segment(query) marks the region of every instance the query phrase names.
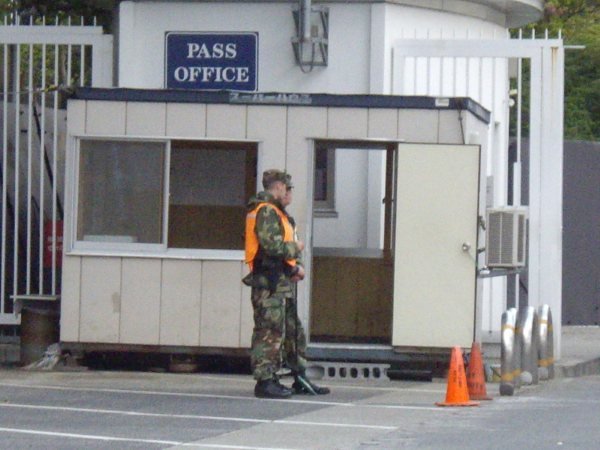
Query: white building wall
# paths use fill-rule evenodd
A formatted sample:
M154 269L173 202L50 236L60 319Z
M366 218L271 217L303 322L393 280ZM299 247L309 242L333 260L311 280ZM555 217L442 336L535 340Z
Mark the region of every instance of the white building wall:
M399 38L454 37L489 37L505 35L505 29L494 23L458 14L393 4L319 3L329 7L329 65L325 68L316 68L306 75L296 64L290 39L296 34L291 10L295 3L263 3L259 6L251 3L205 3L137 2L123 1L120 8L119 87L164 88L164 47L165 33L169 31L207 31L220 32L253 31L259 34L258 91L348 93L392 93L392 45Z
M208 31L221 32L250 31L259 33L259 50L258 91L350 93L367 93L369 78L369 54L370 4L330 4L330 15L329 66L325 69L315 69L311 74L304 74L296 64L292 50L291 39L295 32L292 10L293 3L269 3L259 5L248 3L178 3L176 7L168 2L151 2L145 3L123 2L120 10L119 87L164 88L164 40L166 31Z
M332 218L316 218L313 223L313 246L318 247L361 248L367 248L367 218L366 214L368 186L368 172L369 156L367 151L361 150L339 149L336 152L335 181L335 207L338 217Z
M378 47L372 48L372 53L379 51L382 55L372 55L371 64L371 83L381 87L375 93L400 94L393 90L393 81L394 77L390 75L393 69L393 62L392 50L394 43L400 39L416 39L489 38L506 36L506 29L493 22L458 14L415 7L382 3L373 5L372 18L373 18L372 29L373 40L378 43ZM449 85L444 85L444 92L440 93L439 87L434 84L431 91L432 95L451 95L448 91ZM464 91L466 84L466 80L462 78L461 83ZM426 83L426 78L422 78L420 83ZM431 66L432 72L437 67ZM427 95L424 91L419 95ZM437 68L439 74L439 64Z
M375 149L336 149L335 184L335 210L338 217L315 217L313 223L313 245L317 247L356 248L383 249L383 240L385 212L383 201L385 194L385 150Z

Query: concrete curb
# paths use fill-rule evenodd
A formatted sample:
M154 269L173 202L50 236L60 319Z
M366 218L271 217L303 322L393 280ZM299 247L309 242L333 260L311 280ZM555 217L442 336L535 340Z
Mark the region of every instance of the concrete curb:
M591 375L596 375L600 374L600 357L594 359L581 362L570 365L561 365L560 363L555 365L555 378L571 378L584 376Z

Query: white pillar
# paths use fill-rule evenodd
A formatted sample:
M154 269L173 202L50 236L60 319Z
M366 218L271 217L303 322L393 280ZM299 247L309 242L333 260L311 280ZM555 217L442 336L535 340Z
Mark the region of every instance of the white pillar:
M555 359L560 358L562 307L562 202L563 158L563 130L564 50L562 45L551 46L540 39L540 49L539 56L532 57L531 88L531 105L540 105L530 114L530 209L529 280L529 304L536 307L547 303L551 308L554 320L554 337Z

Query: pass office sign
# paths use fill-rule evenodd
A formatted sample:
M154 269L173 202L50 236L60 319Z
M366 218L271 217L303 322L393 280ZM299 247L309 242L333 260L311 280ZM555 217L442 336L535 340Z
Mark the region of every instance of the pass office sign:
M235 33L179 32L167 32L165 40L165 88L186 89L257 91L258 86L258 33L253 32Z

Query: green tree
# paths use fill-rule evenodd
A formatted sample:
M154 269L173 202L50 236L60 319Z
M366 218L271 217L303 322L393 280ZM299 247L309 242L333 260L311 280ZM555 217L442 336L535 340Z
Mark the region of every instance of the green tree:
M42 16L46 16L47 19L57 19L63 23L67 21L69 17L76 20L82 17L86 20L88 24L95 18L98 24L103 26L107 32L112 32L112 27L115 7L116 8L120 0L0 0L0 14L15 13L19 15L22 21L28 22L31 18L36 23L40 21Z
M561 29L565 45L582 45L586 48L582 50L571 49L566 51L565 62L565 111L564 134L566 139L599 141L600 137L600 6L597 0L550 0L546 2L543 19L535 24L529 25L526 29L548 29L550 36L557 36ZM525 95L528 88L528 72L523 84ZM527 124L524 124L524 130L528 130ZM525 117L528 111L524 108Z

